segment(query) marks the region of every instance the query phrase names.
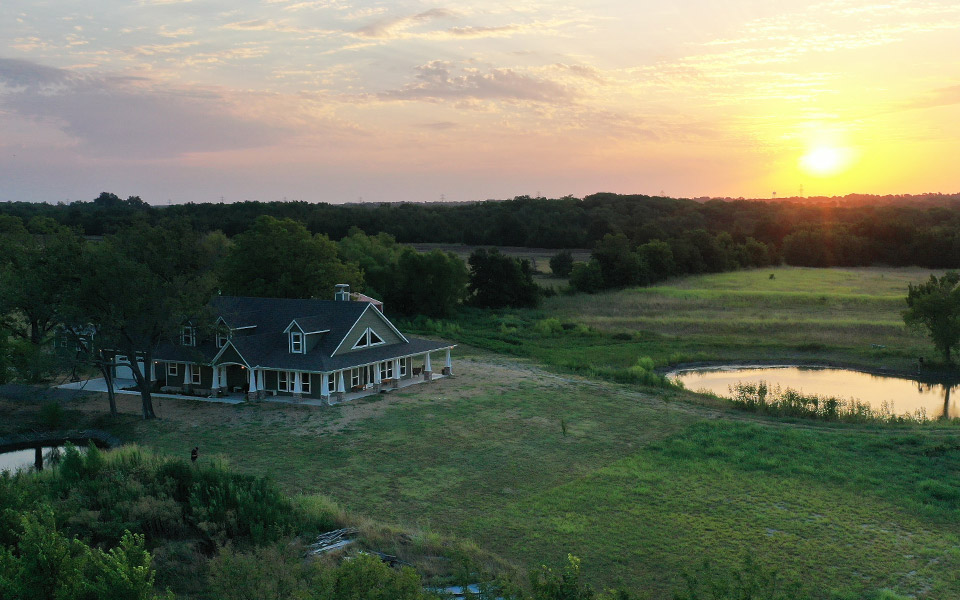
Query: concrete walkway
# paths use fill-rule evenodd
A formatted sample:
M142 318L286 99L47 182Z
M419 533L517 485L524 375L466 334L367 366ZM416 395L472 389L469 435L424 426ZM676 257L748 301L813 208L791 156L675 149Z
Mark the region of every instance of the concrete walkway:
M333 401L332 396L330 402L316 398L305 398L301 400L297 400L289 396L273 396L268 393L260 402L287 404L319 406L333 405L352 401L379 393L371 389L362 391L345 393L341 402ZM240 404L248 401L244 394L229 394L218 397L208 397L163 393L152 393L152 398L164 398L228 404ZM107 393L107 383L103 377L59 385L57 389L102 393ZM139 395L138 391L122 388L132 388L137 384L131 379L114 379L113 384L115 393L120 394ZM426 382L421 378L411 378L400 381L399 388L386 388L383 393L388 393ZM436 381L449 376L436 373L431 381Z

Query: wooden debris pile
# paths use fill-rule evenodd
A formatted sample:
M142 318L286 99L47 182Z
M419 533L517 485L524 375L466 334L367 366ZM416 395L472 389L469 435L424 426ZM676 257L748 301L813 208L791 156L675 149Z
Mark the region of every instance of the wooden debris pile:
M308 554L313 555L320 555L354 544L356 540L351 537L356 536L359 531L355 528L349 527L330 531L319 535L314 542L308 546Z

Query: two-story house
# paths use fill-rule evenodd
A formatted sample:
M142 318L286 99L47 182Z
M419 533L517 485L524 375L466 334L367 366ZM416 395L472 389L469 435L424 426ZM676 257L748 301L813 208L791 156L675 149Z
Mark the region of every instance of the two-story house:
M451 375L450 344L409 337L400 332L382 312L382 304L362 295L350 293L348 285L337 285L336 300L286 299L217 296L209 306L214 324L186 323L177 341L163 344L156 350L150 376L159 391L217 395L245 393L250 400L271 394L339 401L348 392L374 391L399 386L401 381L415 379L429 381L434 375L431 353L444 351L442 375Z

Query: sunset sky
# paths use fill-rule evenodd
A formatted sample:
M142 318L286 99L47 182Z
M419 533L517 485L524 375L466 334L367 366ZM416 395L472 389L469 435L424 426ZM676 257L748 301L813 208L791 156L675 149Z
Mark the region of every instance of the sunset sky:
M823 2L748 0L443 2L324 0L52 0L1 0L0 5L0 200L58 201L94 199L101 191L140 196L149 203L300 199L326 202L472 200L539 194L554 197L604 191L685 196L787 196L805 194L959 192L960 188L960 1L837 1Z

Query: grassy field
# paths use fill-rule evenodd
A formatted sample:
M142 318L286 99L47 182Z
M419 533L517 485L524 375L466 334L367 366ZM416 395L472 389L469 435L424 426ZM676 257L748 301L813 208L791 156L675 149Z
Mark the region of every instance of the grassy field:
M541 309L470 313L449 324L434 323L433 333L452 335L470 343L499 352L532 358L552 366L596 375L631 367L639 357L650 356L659 367L691 362L760 361L828 362L869 368L911 371L920 355L930 363L939 359L924 333L905 328L901 317L908 283L926 280L930 272L918 269L822 269L783 267L772 269L705 275L672 280L650 287L546 298ZM565 329L548 332L537 324L547 319L559 319Z
M686 391L641 390L631 386L559 376L528 362L480 352L462 351L455 364L456 377L357 403L324 409L260 403L235 406L163 399L158 423L138 421L136 397L121 397L122 423L110 427L119 435L164 452L184 456L197 444L205 458L216 454L242 472L271 475L290 493L329 495L347 509L426 535L438 534L471 541L525 568L561 564L569 552L582 558L585 575L598 586L622 585L665 599L680 585L680 574L706 559L724 568L736 568L748 553L763 565L805 582L822 598L859 598L884 587L922 598L960 597L960 438L952 427L857 428L778 422L703 404ZM76 401L70 423L94 419L104 425L102 397Z
M924 279L925 272L904 270L821 271L788 268L690 278L655 287L590 296L551 298L543 310L468 314L457 322L424 324L454 340L476 341L498 353L461 346L454 355L455 377L346 405L323 409L262 403L229 406L191 401L159 400L159 422L139 422L136 397L121 397L122 420L114 426L104 422L105 400L95 397L71 402L69 422L110 427L120 437L184 457L197 444L203 456L220 455L242 472L272 475L289 493L328 495L349 510L429 535L435 533L470 540L524 568L561 564L569 552L581 557L586 578L600 586L622 585L655 598L670 598L685 570L695 570L705 558L721 568L734 569L746 556L807 584L818 598L866 598L883 588L925 599L960 598L960 434L952 425L856 426L770 419L735 411L685 391L615 383L619 370L647 354L663 364L679 356L721 360L793 357L907 365L912 352L931 350L921 336L905 333L898 320L906 282ZM35 407L0 402L0 434L32 422ZM589 378L571 373L578 360L594 366Z

